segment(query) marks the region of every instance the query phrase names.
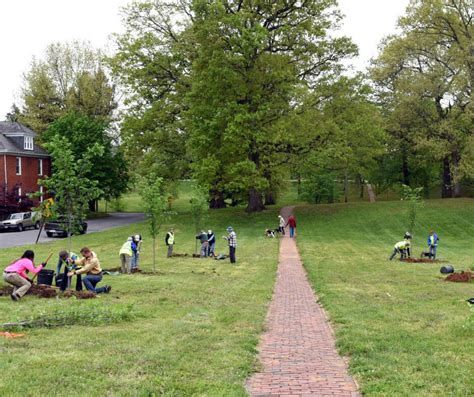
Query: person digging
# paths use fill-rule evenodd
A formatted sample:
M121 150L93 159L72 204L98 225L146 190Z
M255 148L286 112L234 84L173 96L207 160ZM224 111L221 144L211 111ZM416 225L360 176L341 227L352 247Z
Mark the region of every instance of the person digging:
M17 301L21 299L31 287L34 282L27 277L26 272L27 271L37 274L47 265L43 263L36 267L34 263L34 251L30 250L26 250L21 258L17 259L4 269L3 277L4 281L14 287L13 293L10 295L12 300Z
M79 269L73 270L66 275L71 276L78 274L87 274L82 280L87 290L94 292L97 294L104 293L109 293L111 290L111 286L107 285L103 287L97 288L97 284L102 280L102 271L99 260L96 254L87 247L83 247L80 252L83 256L83 258L77 259L72 262L77 266L83 266Z
M411 257L411 250L410 252L411 243L410 241L412 237L410 233L406 232L404 236L404 240L401 241L396 243L394 247L394 250L392 254L389 259L389 260L393 260L394 257L398 254L400 254L400 260L402 260L408 257Z
M58 280L56 281L56 285L59 286L61 291L65 291L65 290L70 288L72 280L72 277L68 277L67 274L73 270L77 269L79 267L72 262L77 259L77 255L72 252L70 253L65 250L59 252L58 265L57 263L56 274L59 276L61 273L61 269L64 264L64 273L61 278L59 285L58 284ZM82 283L82 277L78 273L76 283L76 291L82 291L83 288Z

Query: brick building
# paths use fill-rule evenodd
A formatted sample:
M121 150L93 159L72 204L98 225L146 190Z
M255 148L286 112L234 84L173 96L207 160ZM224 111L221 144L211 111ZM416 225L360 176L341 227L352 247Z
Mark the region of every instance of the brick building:
M51 174L51 162L48 153L36 143L37 134L33 131L20 123L14 122L0 122L0 205L12 205L17 201L26 200L28 193L36 192L42 189L38 184L38 179Z

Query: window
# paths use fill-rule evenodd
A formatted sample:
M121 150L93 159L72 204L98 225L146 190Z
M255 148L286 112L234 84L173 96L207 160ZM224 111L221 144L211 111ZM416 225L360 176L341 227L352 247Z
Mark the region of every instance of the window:
M43 159L38 159L38 175L43 175Z
M24 149L27 150L32 150L34 149L33 142L33 137L31 136L25 136L24 139Z
M22 161L21 157L16 157L16 175L22 175Z
M40 195L41 193L40 198L40 202L43 202L44 198L43 193L43 187L41 184L39 187Z
M17 190L18 201L19 203L23 200L21 198L22 194L22 190L21 187L18 187Z

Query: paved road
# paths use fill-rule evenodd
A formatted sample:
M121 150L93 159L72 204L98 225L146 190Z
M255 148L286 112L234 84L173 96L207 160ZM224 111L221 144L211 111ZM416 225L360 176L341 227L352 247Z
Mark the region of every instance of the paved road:
M105 218L90 220L87 221L88 225L88 233L92 233L101 231L112 228L134 223L139 222L144 220L144 215L141 213L109 213L110 216ZM38 230L33 230L29 229L22 232L0 232L0 248L5 248L30 244L34 244L37 238ZM48 238L44 230L38 242L47 242L56 240L59 238Z

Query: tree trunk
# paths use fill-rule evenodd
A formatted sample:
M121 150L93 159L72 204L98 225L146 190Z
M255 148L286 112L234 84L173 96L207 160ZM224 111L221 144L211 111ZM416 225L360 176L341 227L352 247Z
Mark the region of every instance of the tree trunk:
M210 201L209 206L211 209L215 209L226 208L226 205L223 194L220 192L215 191L211 190L210 193L211 200Z
M152 246L153 256L153 271L155 274L156 270L156 239L157 238L153 237L153 243L152 241L153 248Z
M301 194L301 176L299 173L297 176L297 193L299 197Z
M348 201L348 176L347 169L344 176L344 200L346 204Z
M360 199L363 199L364 197L364 190L365 182L361 175L359 173L358 177L359 185L360 192L359 190L359 195Z
M403 184L409 186L410 182L409 177L410 177L410 173L408 163L408 159L407 155L404 150L403 155L402 171L403 177Z
M96 212L97 204L97 200L90 200L88 203L89 211L92 212Z
M453 194L452 185L452 178L450 166L450 161L448 157L443 158L443 174L442 183L443 181L442 188L442 198L452 198Z
M461 197L461 186L459 180L455 177L453 179L453 187L454 191L453 192L453 196L457 198ZM452 157L452 169L454 176L456 176L458 170L459 158L458 154L454 153Z
M246 209L246 212L259 212L265 209L265 207L262 200L262 195L254 188L250 188L249 191L248 201L248 205Z
M272 205L276 204L276 201L274 197L273 193L270 189L266 191L265 196L265 205Z

